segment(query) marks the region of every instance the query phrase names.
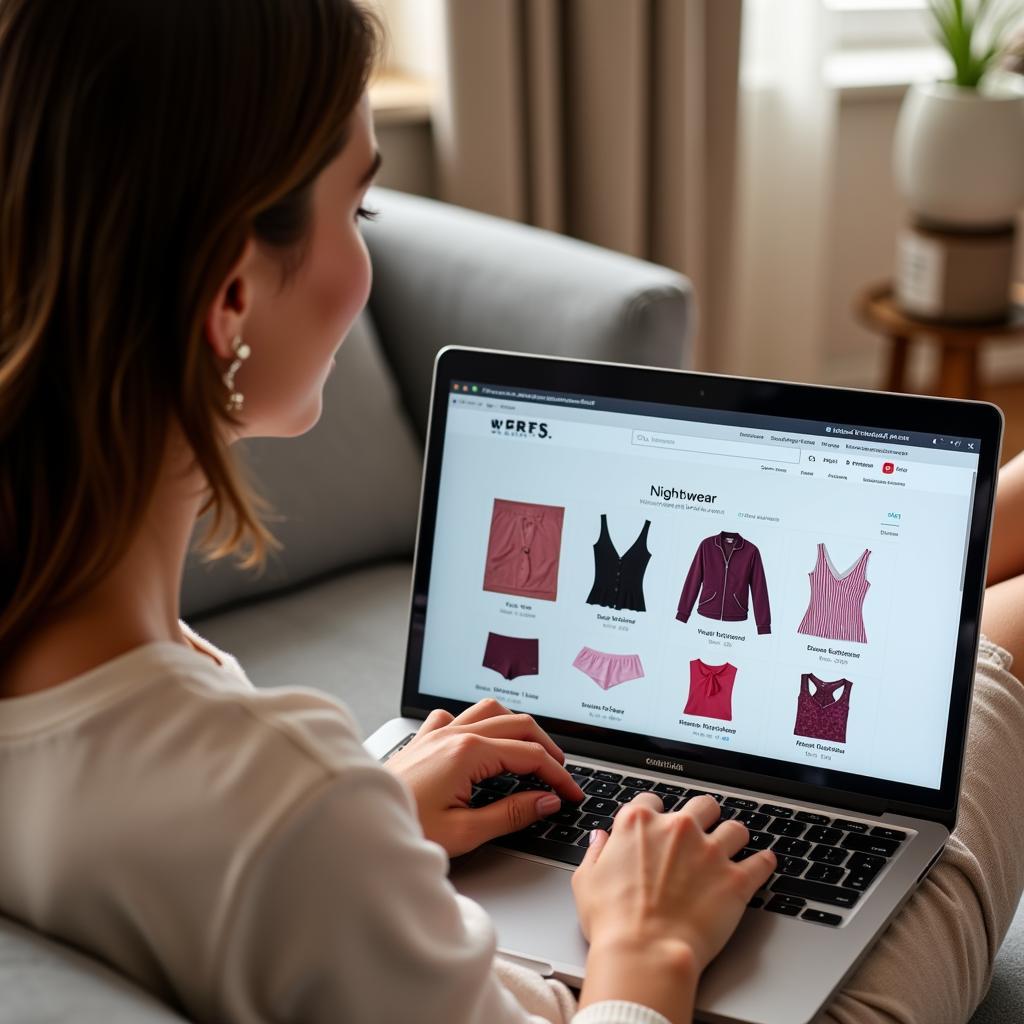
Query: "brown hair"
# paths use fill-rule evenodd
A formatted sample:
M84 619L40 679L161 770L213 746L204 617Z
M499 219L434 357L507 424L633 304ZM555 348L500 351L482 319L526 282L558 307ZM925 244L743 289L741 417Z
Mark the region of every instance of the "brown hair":
M40 613L57 608L94 586L113 568L134 536L152 495L171 423L176 418L209 485L203 512L210 511L212 525L203 545L215 557L242 550L257 564L273 540L257 516L258 502L236 468L224 439L226 389L202 330L205 313L251 235L280 251L284 277L296 267L309 224L312 181L342 147L348 119L364 90L381 38L376 20L350 0L0 0L0 457L0 658L9 655Z

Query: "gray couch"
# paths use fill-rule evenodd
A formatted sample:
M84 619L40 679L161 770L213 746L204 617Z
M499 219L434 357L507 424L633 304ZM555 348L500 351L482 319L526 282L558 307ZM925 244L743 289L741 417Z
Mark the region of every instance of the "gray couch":
M237 655L256 685L302 684L326 690L349 704L367 734L397 712L407 619L412 550L431 365L436 349L450 343L674 366L683 365L693 305L688 282L672 272L566 239L398 193L380 191L373 197L383 216L366 230L376 274L369 310L346 341L326 390L323 419L311 433L298 440L251 442L245 452L252 473L281 518L273 527L284 546L262 575L241 574L228 565L190 560L183 589L183 613L201 634ZM0 1024L73 1021L79 1024L181 1024L182 1018L92 959L0 917ZM1024 1019L1024 919L1001 953L990 997L974 1019L978 1023Z

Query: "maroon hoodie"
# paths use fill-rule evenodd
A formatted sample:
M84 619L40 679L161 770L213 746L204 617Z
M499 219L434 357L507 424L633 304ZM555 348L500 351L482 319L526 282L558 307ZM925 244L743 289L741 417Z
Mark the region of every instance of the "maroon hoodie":
M696 601L698 614L708 618L723 621L744 621L748 615L748 589L752 598L754 615L758 634L769 634L771 630L771 614L767 587L761 556L757 547L737 533L722 532L703 540L698 547L683 586L676 618L687 623Z

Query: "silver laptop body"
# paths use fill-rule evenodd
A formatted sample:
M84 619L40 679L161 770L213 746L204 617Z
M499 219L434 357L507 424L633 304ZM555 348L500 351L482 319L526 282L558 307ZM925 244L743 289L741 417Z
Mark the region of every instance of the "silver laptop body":
M435 364L401 716L379 728L365 746L382 761L407 741L433 706L458 712L486 695L532 714L558 741L589 798L554 821L453 861L451 881L491 914L502 955L577 987L583 982L587 947L578 927L569 879L591 828L630 796L653 789L675 810L696 792L708 792L780 856L780 870L751 903L734 936L700 981L698 1019L791 1024L813 1020L924 878L955 824L1002 424L998 409L985 405L449 347ZM729 543L754 546L762 569L732 582L708 566ZM647 552L640 596L627 596L607 571L623 574L643 520ZM474 801L490 802L530 781L503 776L475 788ZM515 562L505 540L515 539L533 550ZM707 594L722 581L736 611Z

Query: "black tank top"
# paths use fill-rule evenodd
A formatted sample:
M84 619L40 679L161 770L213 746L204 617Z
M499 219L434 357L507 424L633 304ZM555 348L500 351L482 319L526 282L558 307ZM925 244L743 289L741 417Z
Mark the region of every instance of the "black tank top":
M609 535L606 515L602 513L600 534L594 545L595 577L592 589L586 603L623 610L646 611L643 589L643 581L646 568L651 556L646 543L651 520L646 520L640 533L630 548L620 557Z

